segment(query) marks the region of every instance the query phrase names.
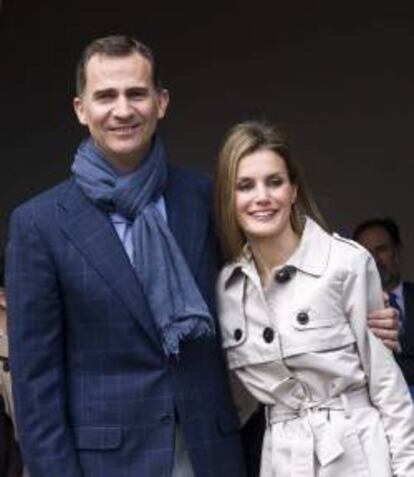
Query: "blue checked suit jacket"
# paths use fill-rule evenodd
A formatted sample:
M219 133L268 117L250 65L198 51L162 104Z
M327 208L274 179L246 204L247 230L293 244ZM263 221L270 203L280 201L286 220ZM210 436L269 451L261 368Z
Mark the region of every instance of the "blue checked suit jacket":
M18 427L23 456L31 477L169 477L172 463L175 422L179 420L196 476L245 476L239 433L239 422L230 397L224 362L218 339L183 344L179 362L166 361L143 290L109 218L86 198L74 181L70 179L20 206L12 213L7 259L6 280L10 334L11 364ZM219 262L211 219L209 180L187 171L170 168L169 183L165 196L169 224L207 303L214 311L214 287Z

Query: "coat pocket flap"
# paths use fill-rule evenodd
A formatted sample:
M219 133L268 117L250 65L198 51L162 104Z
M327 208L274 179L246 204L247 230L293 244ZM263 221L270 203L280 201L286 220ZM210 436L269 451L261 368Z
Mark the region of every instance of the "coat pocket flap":
M74 429L75 445L76 449L94 449L99 450L110 449L114 449L119 447L121 443L122 431L120 427L81 426Z

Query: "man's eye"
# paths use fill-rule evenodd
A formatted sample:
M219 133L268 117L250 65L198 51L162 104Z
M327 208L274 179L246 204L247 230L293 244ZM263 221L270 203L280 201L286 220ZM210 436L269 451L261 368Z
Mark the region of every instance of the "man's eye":
M109 93L104 93L96 96L96 99L101 102L110 101L111 99L115 96Z
M133 91L128 95L130 99L141 99L145 97L147 95L145 91Z
M386 245L381 245L377 247L377 252L380 253L384 253L389 251L389 247Z

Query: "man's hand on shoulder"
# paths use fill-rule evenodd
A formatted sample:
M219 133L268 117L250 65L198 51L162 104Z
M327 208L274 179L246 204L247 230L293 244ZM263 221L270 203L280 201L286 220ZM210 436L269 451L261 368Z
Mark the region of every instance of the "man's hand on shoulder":
M401 348L398 338L398 311L394 308L388 306L388 307L371 312L368 316L368 325L373 333L382 340L385 345L391 350L395 352L400 352ZM388 302L388 296L384 294L386 305Z

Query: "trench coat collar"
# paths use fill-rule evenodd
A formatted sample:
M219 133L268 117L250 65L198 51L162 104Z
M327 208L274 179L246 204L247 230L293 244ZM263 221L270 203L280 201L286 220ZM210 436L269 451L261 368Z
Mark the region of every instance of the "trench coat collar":
M331 235L322 229L315 221L308 217L306 217L305 227L298 247L293 254L282 267L275 268L275 273L285 266L291 266L303 272L317 277L322 275L327 266L331 247ZM226 287L235 279L242 274L250 275L249 271L252 267L253 259L252 253L247 243L243 249L240 257L226 266L223 271L223 279Z
M305 227L298 247L291 257L288 260L286 264L313 276L321 276L327 267L331 248L332 239L331 235L322 229L315 221L308 217L306 217Z
M224 287L228 287L232 281L244 275L249 275L248 271L254 263L252 253L247 243L246 243L243 248L241 253L239 257L232 262L228 263L224 268L222 272Z

